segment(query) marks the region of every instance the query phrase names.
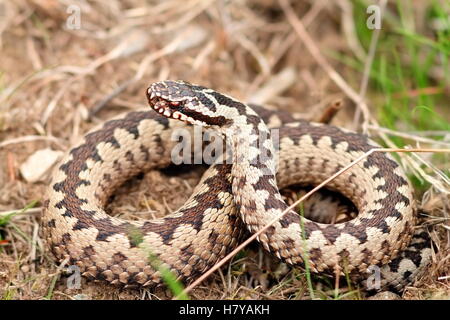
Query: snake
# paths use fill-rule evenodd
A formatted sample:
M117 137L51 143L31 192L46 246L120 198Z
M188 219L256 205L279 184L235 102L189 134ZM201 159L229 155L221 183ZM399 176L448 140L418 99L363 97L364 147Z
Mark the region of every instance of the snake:
M310 272L344 276L348 275L367 286L374 269L379 271L380 287L400 291L420 274L430 262L432 252L431 241L427 230L419 225L411 186L401 167L390 154L373 152L328 183L326 188L338 192L350 200L359 212L353 220L333 224L318 222L290 209L278 190L297 183L317 185L365 153L380 146L366 136L334 126L298 119L286 111L275 111L242 102L218 91L183 81L166 80L151 84L145 92L150 108L126 113L106 122L85 135L82 141L68 152L54 171L44 199L41 223L45 241L58 262L76 266L87 279L128 287L149 287L163 285L165 271L170 270L176 279L189 283L209 269L233 250L248 233L253 234L269 224L266 230L258 235L257 240L264 249L290 266L304 268L307 261ZM126 181L142 172L168 167L173 161L173 151L179 142L173 135L181 130L191 133L198 126L219 135L231 149L226 156L218 157L208 168L184 205L169 215L151 220L128 221L108 214L105 208L117 188ZM273 218L282 216L271 225Z

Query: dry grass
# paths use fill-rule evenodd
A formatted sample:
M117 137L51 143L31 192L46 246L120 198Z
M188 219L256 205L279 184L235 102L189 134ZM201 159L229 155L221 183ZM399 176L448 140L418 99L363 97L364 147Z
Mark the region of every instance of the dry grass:
M0 147L0 222L8 212L21 209L34 200L41 200L49 180L28 184L19 174L19 167L34 151L48 147L66 152L88 129L119 113L146 106L144 91L149 83L166 78L182 79L212 87L242 99L305 114L305 118L315 118L328 106L342 100L344 108L333 118L333 124L349 128L360 123L371 135L389 147L398 147L398 135L410 146L448 148L450 143L420 131L403 130L405 123L399 121L396 129L380 127L375 101L382 101L381 93L371 86L368 71L359 72L332 58L331 52L353 57L371 66L375 48L366 52L356 33L358 28L351 15L352 1L278 1L154 1L128 0L126 5L119 1L94 1L18 0L13 2L0 0ZM167 289L133 291L116 289L104 284L85 283L82 291L67 289L59 270L46 251L39 234L39 201L35 207L15 216L0 229L0 296L4 299L142 299L165 299L173 296ZM304 271L290 269L263 252L254 243L190 293L192 299L305 299L309 298ZM423 220L433 225L432 235L439 250L429 271L402 295L407 299L449 298L450 292L450 254L448 157L400 154L398 159L413 179L424 181L426 189L417 188L417 199L429 216ZM124 185L118 192L108 210L125 218L142 217L151 219L156 213L167 214L180 206L198 181L202 167L184 171L151 172ZM364 292L349 293L343 288L334 293L334 281L314 277L315 294L322 298L364 298ZM68 4L81 4L81 30L71 30L66 27ZM417 24L421 31L430 32L424 7L418 6L416 13ZM441 94L448 105L439 105L436 109L448 123L450 94L448 85ZM395 11L391 2L387 7L388 15L395 15ZM430 76L439 80L442 74L437 71ZM383 46L378 40L371 48ZM310 53L318 49L319 55Z

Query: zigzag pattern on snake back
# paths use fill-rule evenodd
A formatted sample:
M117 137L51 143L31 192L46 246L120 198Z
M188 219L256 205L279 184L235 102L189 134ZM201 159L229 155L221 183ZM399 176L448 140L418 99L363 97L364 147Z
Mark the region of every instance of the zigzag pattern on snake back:
M180 279L190 281L216 263L240 242L245 227L254 233L287 207L277 189L296 183L317 184L376 145L363 136L334 127L296 120L287 113L270 111L255 106L251 107L213 90L179 81L166 81L153 84L148 91L148 100L154 111L131 112L124 117L106 122L103 127L87 134L81 144L70 151L54 174L44 204L42 224L47 242L58 261L65 261L78 266L85 277L98 280L103 279L115 284L149 286L161 283L161 274L152 265L150 256L155 256ZM361 163L337 178L328 186L349 198L359 210L358 217L348 222L337 224L316 223L291 211L258 238L263 247L287 263L296 266L303 266L303 257L306 252L313 272L346 273L361 279L371 264L381 266L382 284L398 290L411 281L430 259L430 239L424 230L413 231L415 220L412 195L405 176L397 163L388 155L374 153ZM167 166L171 163L170 153L176 142L170 138L176 128L193 128L177 120L213 128L224 134L233 144L233 164L214 164L207 171L189 199L180 209L165 218L148 221L125 221L105 214L104 207L115 188L139 172ZM279 168L275 179L275 151L265 122L272 126L279 126ZM306 238L301 239L300 221L304 227Z

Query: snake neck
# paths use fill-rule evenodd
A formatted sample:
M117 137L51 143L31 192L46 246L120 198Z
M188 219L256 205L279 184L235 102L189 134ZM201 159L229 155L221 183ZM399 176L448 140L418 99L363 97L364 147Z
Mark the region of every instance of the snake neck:
M262 119L250 108L246 107L247 118L235 121L227 130L226 137L231 140L233 148L232 152L233 158L232 174L233 178L232 187L236 205L243 221L247 224L248 228L251 232L256 232L262 221L268 222L288 207L283 200L279 192L276 181L276 154L270 131Z

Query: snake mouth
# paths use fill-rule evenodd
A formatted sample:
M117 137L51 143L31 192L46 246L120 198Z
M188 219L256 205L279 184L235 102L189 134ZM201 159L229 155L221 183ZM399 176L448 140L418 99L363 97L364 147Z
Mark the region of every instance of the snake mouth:
M177 110L182 110L183 102L179 101L170 101L158 95L158 93L152 92L148 96L148 100L150 107L158 113L165 117L179 120L183 121L187 121L188 117L182 113Z

